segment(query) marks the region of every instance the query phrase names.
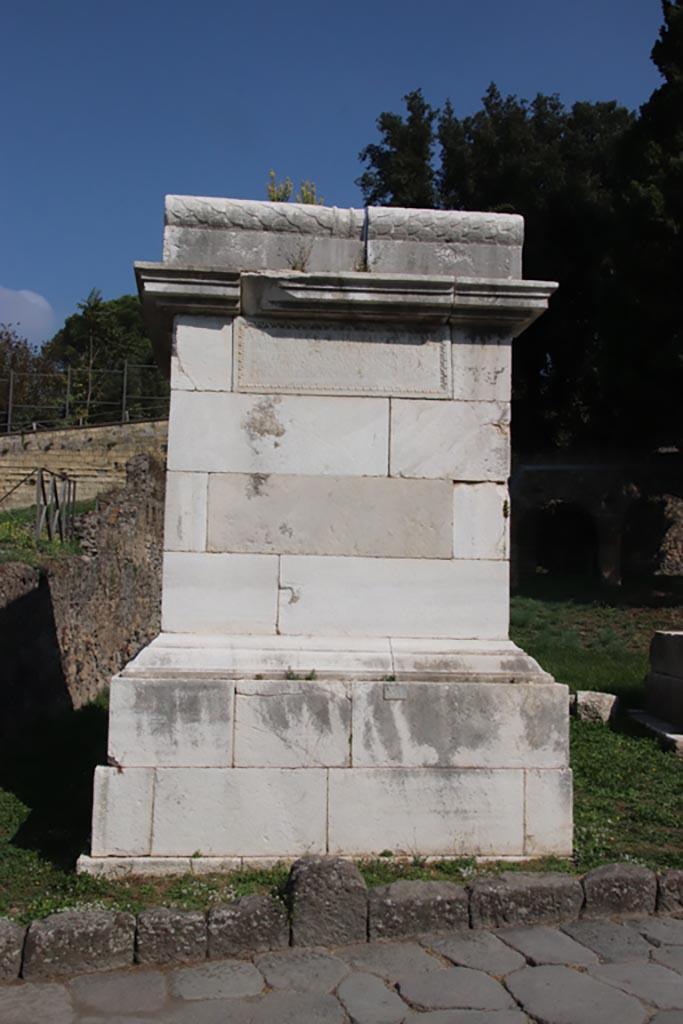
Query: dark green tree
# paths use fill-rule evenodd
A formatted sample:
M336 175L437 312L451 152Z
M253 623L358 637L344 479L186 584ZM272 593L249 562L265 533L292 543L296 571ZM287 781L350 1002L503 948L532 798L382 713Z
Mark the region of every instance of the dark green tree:
M377 120L377 126L383 140L378 144L368 144L360 154L360 160L368 165L368 169L357 180L367 205L389 205L422 208L430 208L438 202L432 164L435 139L434 121L439 113L426 103L419 89L404 96L408 117L385 112Z
M577 103L568 111L557 96L538 95L531 103L513 96L503 97L493 83L483 98L481 110L469 118L457 119L449 101L438 114L425 104L419 92L405 99L420 100L422 136L430 138L429 147L423 147L419 181L428 181L431 191L420 188L427 207L518 212L526 218L525 276L559 280L561 287L547 314L526 333L516 348L514 365L515 445L521 448L537 445L539 437L558 445L593 439L597 428L596 407L599 397L598 354L614 293L613 241L619 144L634 118L615 103ZM380 145L366 147L359 156L370 168L359 180L366 202L380 201L392 205L418 205L407 171L402 176L393 169L407 167L401 151L412 112L405 121L397 115L382 114L377 123L385 138ZM435 132L440 149L437 170L432 171L430 130Z
M624 139L621 155L622 180L619 224L622 230L617 255L617 271L622 301L614 308L614 323L619 342L615 344L606 379L610 388L605 400L621 412L620 427L625 437L649 437L653 444L683 444L683 421L680 398L683 388L683 3L679 0L662 0L663 24L651 55L663 81L640 111L640 116Z
M70 422L91 423L114 421L122 417L124 392L127 415L133 419L164 415L168 386L156 367L150 340L146 334L140 301L136 296L126 295L105 302L97 289L93 289L85 300L77 305L79 312L67 318L64 327L43 347L43 358L52 368L68 373L70 380L68 418Z

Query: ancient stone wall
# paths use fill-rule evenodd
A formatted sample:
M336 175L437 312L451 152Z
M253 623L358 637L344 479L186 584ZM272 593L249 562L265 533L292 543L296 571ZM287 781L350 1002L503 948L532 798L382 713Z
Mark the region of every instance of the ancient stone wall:
M129 461L126 487L100 498L98 510L82 516L79 524L85 555L49 560L40 570L17 564L0 564L0 641L4 658L0 680L0 741L9 738L37 715L83 705L108 684L110 678L159 631L164 474L163 464L144 455Z
M37 468L44 468L57 473L65 473L77 481L77 500L89 500L115 487L123 486L126 479L126 463L138 454L148 454L164 462L167 442L167 420L160 420L129 424L121 424L10 434L0 438L0 498ZM2 510L31 506L35 501L35 481L31 480L20 485L14 493L2 501Z

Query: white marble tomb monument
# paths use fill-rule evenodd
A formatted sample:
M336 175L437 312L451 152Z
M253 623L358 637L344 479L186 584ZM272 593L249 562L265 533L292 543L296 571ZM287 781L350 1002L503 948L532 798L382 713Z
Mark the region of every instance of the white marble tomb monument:
M523 220L513 215L378 208L364 210L173 196L166 199L163 263L136 265L140 294L161 358L170 361L171 385L161 634L112 681L108 765L96 769L91 856L80 858L80 870L108 873L207 870L325 853L354 857L377 854L519 858L572 853L572 812L567 691L508 639L509 434L511 342L543 312L556 284L522 280Z

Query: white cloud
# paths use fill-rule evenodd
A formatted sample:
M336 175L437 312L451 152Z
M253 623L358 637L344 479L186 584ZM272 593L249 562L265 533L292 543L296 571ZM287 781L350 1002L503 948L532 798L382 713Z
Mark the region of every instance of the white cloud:
M0 323L8 323L16 325L17 333L26 338L33 344L39 344L48 339L54 334L57 328L55 312L46 298L38 293L28 290L14 290L0 286Z

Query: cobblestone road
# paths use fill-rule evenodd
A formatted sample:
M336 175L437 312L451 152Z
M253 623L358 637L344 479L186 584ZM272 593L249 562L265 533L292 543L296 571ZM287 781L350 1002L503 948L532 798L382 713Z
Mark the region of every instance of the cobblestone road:
M606 920L583 920L558 928L536 927L421 936L419 940L369 943L332 949L290 949L256 955L252 960L206 961L200 965L159 969L133 968L49 982L20 982L0 987L0 1024L247 1024L524 1024L528 1021L561 1024L683 1024L683 919L651 917L622 923Z

